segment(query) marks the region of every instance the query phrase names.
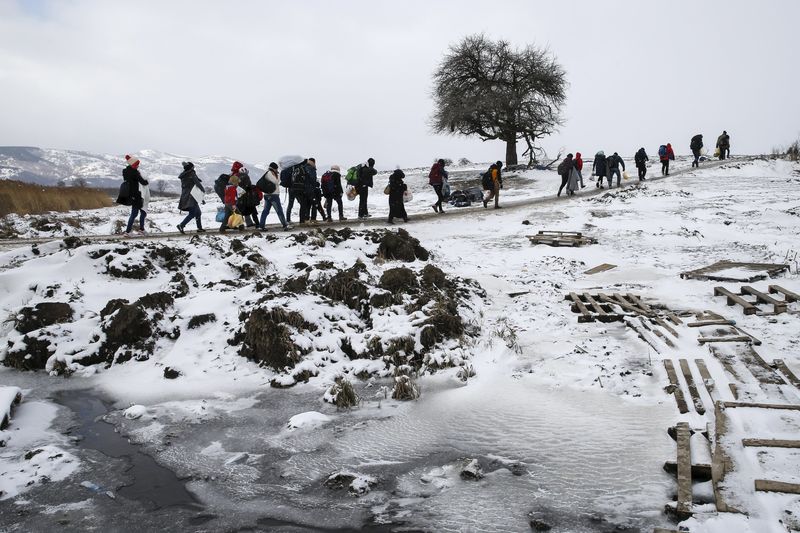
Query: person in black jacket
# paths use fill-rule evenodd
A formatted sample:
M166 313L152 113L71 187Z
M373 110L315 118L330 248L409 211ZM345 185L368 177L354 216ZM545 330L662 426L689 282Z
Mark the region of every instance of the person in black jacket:
M639 181L642 181L646 179L645 177L647 170L646 163L649 159L644 148L640 146L640 149L636 153L634 157L635 164L637 168Z
M178 206L180 211L188 211L187 215L182 222L177 225L178 230L183 234L184 228L193 218L196 219L197 228L197 232L204 232L201 220L201 211L197 201L191 193L195 187L204 193L206 192L195 170L192 162L183 162L183 171L179 176L181 183L181 194Z
M146 213L142 210L143 206L143 198L139 186L140 185L148 186L148 182L141 175L138 169L140 164L140 160L134 156L126 155L127 166L122 170L123 180L128 183L129 191L129 196L131 200L131 211L125 233L126 236L130 236L137 216L140 218L139 227L136 231L139 233L144 233L144 224Z
M240 213L245 219L246 227L250 228L258 225L259 217L257 206L259 205L262 199L262 195L252 182L247 168L242 167L239 171L239 186L244 192L237 201L236 206Z
M374 167L376 161L372 158L367 159L367 165L361 167L359 172L357 189L359 196L359 207L358 218L367 218L371 216L369 213L367 204L369 189L373 187L373 177L377 174L377 170Z
M321 200L322 198L322 193L319 181L317 177L316 163L315 158L312 157L307 160L309 168L307 170L308 172L308 176L313 177L313 190L311 202L311 212L310 219L315 223L317 219L317 214L319 213L323 221L327 221L328 219L322 206Z
M613 178L615 174L617 178L617 187L621 187L621 176L619 167L620 163L622 167L622 171L625 171L625 165L623 160L616 151L612 155L607 158L608 174L607 178L609 184L609 188L613 188Z
M694 157L694 159L692 163L692 167L699 167L699 159L703 145L703 138L702 134L697 134L691 138L690 145L690 149Z
M325 199L325 210L328 220L332 220L332 206L335 201L338 208L340 222L348 219L343 216L343 208L342 197L344 192L341 181L341 168L337 165L333 165L329 171L322 175L321 181L322 193Z
M408 217L404 205L404 194L407 189L407 185L403 182L405 175L402 170L398 169L393 172L389 179L389 210L388 223L393 225L393 217L401 218L408 223Z

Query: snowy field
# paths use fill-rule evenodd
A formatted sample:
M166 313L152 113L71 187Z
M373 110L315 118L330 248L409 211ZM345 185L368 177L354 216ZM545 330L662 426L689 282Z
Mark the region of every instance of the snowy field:
M45 371L31 372L0 366L0 386L19 387L24 394L0 440L0 531L90 530L138 531L286 531L325 530L526 531L549 524L554 532L651 531L655 527L678 528L664 510L677 494L676 478L661 467L676 458L676 444L666 430L680 421L710 433L709 441L698 431L691 438L693 464L710 464L713 446L721 446L736 467L720 486L728 503L747 514L716 513L711 481L694 483L694 516L681 524L698 533L800 531L800 496L753 490L754 478L800 484L800 451L796 448L742 448L741 438L798 439L800 410L727 408L727 432L715 439L714 400L734 401L731 373L685 325L671 347L648 333L649 345L623 322L580 322L564 297L571 292L634 293L651 306L664 305L690 322L689 312L714 311L762 342L754 348L767 363L780 359L796 375L800 374L800 303L790 303L785 314L746 314L713 293L716 286L765 288L772 283L799 294L800 166L784 161L735 161L608 193L499 210L461 209L402 225L431 255L404 263L383 257L379 250L380 229L353 224L354 235L297 232L173 238L64 244L62 240L12 247L0 253L0 303L5 317L0 358L24 366L26 350L34 351ZM267 321L303 355L282 372L240 355L241 348L259 337L242 322L245 315L265 305L291 313L292 327ZM137 479L126 453L101 453L79 429L89 424L74 405L89 399L108 412L103 419L157 461ZM79 222L34 230L30 217L12 217L16 232L27 237L112 234L129 209L122 207L51 218L79 218ZM712 383L696 378L707 411L679 414L662 359L706 360ZM678 274L722 260L789 264L789 270L763 281L740 283L682 279ZM738 401L800 405L800 390L786 379L765 381L739 371ZM554 172L530 171L508 177L500 202L554 196L560 182ZM112 299L137 300L162 291L169 296L136 314L150 328L135 347L112 341L112 335L139 335L138 324L117 331L110 326L123 310ZM68 302L72 315L51 325L20 332L21 310L43 302ZM171 502L147 493L145 474L163 466L175 473L189 495ZM580 247L532 246L527 237L541 230L580 231L599 243ZM170 231L180 219L175 200L152 202L149 232ZM365 287L362 302L335 299L330 272L349 272ZM432 213L426 170L406 178L415 195L408 214ZM342 376L353 384L362 401L350 410L329 404L332 384ZM445 300L464 327L426 342L428 325L445 330L437 305ZM413 292L377 281L403 265L423 282ZM391 399L396 375L410 374L421 392L417 401ZM386 212L382 174L370 199L375 217ZM477 183L478 168L452 173L453 188ZM442 270L447 280L430 285L422 281L430 265ZM211 229L217 200L209 197L203 212ZM214 320L189 327L193 317L214 314ZM616 267L594 274L584 272L604 262ZM347 216L354 217L355 204L346 201Z

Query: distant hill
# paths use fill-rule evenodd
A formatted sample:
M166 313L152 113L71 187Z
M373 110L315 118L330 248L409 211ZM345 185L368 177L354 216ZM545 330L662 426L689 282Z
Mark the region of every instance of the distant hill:
M0 147L0 179L47 185L56 185L60 183L67 186L83 184L92 187L111 189L118 187L121 181L121 172L125 165L123 155L96 154L87 152L29 147L7 147ZM152 150L142 150L134 154L142 161L140 169L144 177L150 181L152 190L157 191L163 185L165 191L176 192L181 188L177 178L182 170L182 162L188 160L193 162L200 177L204 184L212 185L214 179L222 173L229 171L234 159L222 156L209 156L198 158L193 158ZM260 176L267 165L244 162L254 176Z

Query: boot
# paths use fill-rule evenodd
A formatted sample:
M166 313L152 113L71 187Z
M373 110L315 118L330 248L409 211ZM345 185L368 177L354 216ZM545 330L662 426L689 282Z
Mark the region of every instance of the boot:
M184 230L184 226L182 224L178 224L177 227L178 231L182 234L185 234Z

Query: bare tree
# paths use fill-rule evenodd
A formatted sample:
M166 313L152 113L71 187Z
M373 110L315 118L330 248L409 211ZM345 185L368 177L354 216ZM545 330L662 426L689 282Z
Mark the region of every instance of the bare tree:
M434 89L433 94L435 109L431 123L434 132L455 135L478 136L483 140L500 140L506 143L506 165L517 165L517 142L523 139L528 147L524 154L529 156L529 165L534 162L538 153L536 141L552 133L562 124L561 108L566 98L566 74L553 55L546 50L530 46L514 50L507 41L492 41L481 34L465 37L461 42L451 46L434 75Z
M82 177L78 177L74 179L73 183L73 187L87 188L88 184L86 178Z

